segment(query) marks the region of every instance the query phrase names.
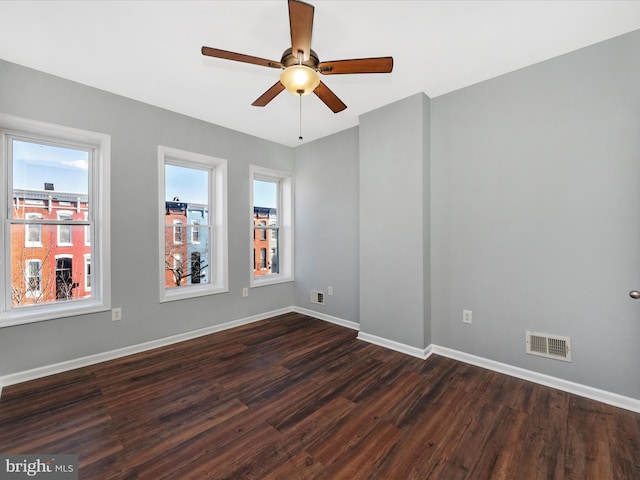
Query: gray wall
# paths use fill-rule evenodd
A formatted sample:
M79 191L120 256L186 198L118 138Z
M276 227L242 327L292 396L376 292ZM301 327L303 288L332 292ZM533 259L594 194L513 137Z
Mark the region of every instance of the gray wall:
M423 171L428 168L428 143L425 139L425 129L429 121L429 105L424 94L417 94L408 98L360 116L360 218L360 328L362 332L388 339L418 348L424 348L430 337L425 319L430 312L425 312L425 305L429 305L430 290L425 280L429 275L424 270L430 263L424 256L429 254L427 234L430 228L424 224L429 217L424 208L430 202L423 197L429 194L429 189L423 182L430 177Z
M437 98L432 101L432 309L433 343L640 399L640 303L629 298L628 291L640 287L640 95L639 31ZM572 364L524 354L526 329L572 337ZM473 310L473 325L462 324L462 309Z
M296 172L296 242L295 246L296 272L296 305L328 315L359 323L358 260L359 241L358 230L358 127L295 148ZM325 295L325 305L320 305L309 302L311 289L323 291ZM328 286L333 287L333 296L327 296Z
M420 94L362 116L360 126L295 149L291 149L0 61L0 112L112 134L112 201L113 305L123 307L124 321L112 323L108 312L0 329L0 375L149 340L295 304L360 323L363 331L420 348L432 343L640 399L640 349L640 303L628 299L628 290L640 288L640 88L640 32L636 32L431 100ZM156 274L157 247L155 162L157 143L229 159L230 294L159 305L155 281L139 283L132 279L130 264ZM250 162L296 172L296 283L251 289L249 298L241 298L241 288L249 283L246 249ZM572 364L525 355L525 329L572 337ZM308 303L309 289L335 287L324 308ZM462 324L462 309L473 310L473 325Z
M111 135L112 194L111 199L112 305L122 307L123 321L112 323L110 312L72 317L0 329L0 375L76 358L229 321L293 305L295 298L293 283L253 288L247 298L241 298L242 288L249 285L248 245L250 236L249 165L256 164L293 172L294 161L292 149L269 142L9 63L0 60L0 111L4 113L104 133ZM229 293L160 304L157 282L158 237L157 214L157 148L158 144L228 159Z

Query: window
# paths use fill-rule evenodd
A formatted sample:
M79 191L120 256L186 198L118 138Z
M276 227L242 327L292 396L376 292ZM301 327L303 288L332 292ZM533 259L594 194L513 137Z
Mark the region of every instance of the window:
M57 240L58 246L72 246L72 236L73 214L70 212L58 212L57 215L59 221L57 235Z
M0 242L0 327L73 315L108 310L110 306L109 242L110 220L109 216L110 138L106 135L0 114L0 168L2 172L0 184L0 207L5 225ZM73 260L77 258L93 258L93 264ZM81 242L83 231L87 242ZM73 237L79 239L74 246Z
M25 213L25 219L34 222L32 223L26 223L25 226L26 235L25 242L25 247L42 247L42 227L39 221L42 220L42 214L34 213Z
M267 266L266 257L266 248L261 248L260 251L260 258L259 269L262 270L266 270Z
M78 285L73 282L73 260L71 256L61 256L56 258L56 300L70 300L74 298L74 290Z
M159 166L159 191L160 291L160 301L168 301L228 291L226 180L226 161L208 156L160 146L158 150Z
M173 239L174 244L182 244L183 242L183 227L179 226L183 224L183 221L179 219L174 219L173 222L174 226L173 233L174 238Z
M191 279L192 283L200 283L204 275L202 271L203 271L201 260L201 252L193 252L191 255L191 273L192 271Z
M193 227L191 229L191 242L195 244L201 243L200 242L200 231L199 227L200 223L199 220L192 220L191 223Z
M41 281L42 277L41 272L42 264L40 260L27 260L26 266L25 289L26 298L36 298L40 296L41 292Z
M251 214L252 236L251 234L252 272L250 285L254 287L293 280L293 174L259 167L252 165L251 170L252 193L251 198L252 209Z

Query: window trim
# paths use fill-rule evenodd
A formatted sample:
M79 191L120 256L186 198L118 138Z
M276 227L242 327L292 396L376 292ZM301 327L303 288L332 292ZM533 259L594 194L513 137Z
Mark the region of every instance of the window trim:
M78 299L71 302L55 302L22 306L18 308L12 308L9 290L11 285L10 266L0 273L0 328L4 327L111 310L110 219L110 175L111 139L110 135L0 113L0 158L7 160L0 167L6 176L0 191L0 209L5 233L0 236L0 256L10 258L10 243L7 239L10 223L8 203L11 192L12 167L10 159L5 158L8 148L6 141L8 136L61 145L67 144L71 147L81 147L93 151L89 168L89 197L92 203L92 213L93 239L92 252L94 272L100 273L92 276L92 295L88 298Z
M252 288L294 281L294 183L295 177L293 172L287 172L254 165L250 165L250 210L249 219L251 231L255 232L254 217L254 189L253 184L254 180L259 180L278 183L277 203L278 223L275 227L278 231L278 272L265 275L254 275L255 254L251 255L254 249L254 234L249 235L250 241L249 255L250 267L250 287ZM264 230L274 230L273 225L266 225Z
M159 298L161 303L165 302L228 292L228 232L227 209L227 160L206 155L158 145L158 182L159 272ZM166 225L165 216L165 168L167 164L190 168L206 169L209 173L208 211L210 228L209 235L210 248L209 253L209 272L207 276L210 283L191 284L176 288L166 288L165 281L165 229ZM183 240L190 241L191 235L183 230ZM188 229L189 223L183 223L181 228Z

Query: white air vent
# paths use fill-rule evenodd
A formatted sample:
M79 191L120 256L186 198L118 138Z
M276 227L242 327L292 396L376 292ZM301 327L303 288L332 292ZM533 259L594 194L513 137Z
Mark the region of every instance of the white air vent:
M566 337L528 331L526 333L526 353L564 361L571 362L571 352L570 337Z
M320 304L324 304L324 292L319 291L315 290L311 290L311 303Z

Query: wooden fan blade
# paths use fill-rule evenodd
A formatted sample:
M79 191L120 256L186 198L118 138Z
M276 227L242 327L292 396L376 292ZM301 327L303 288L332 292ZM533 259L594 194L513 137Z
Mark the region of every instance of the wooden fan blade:
M303 61L307 61L310 57L311 43L313 24L314 8L312 5L296 0L289 0L288 4L289 8L290 26L292 49L292 54L298 59L300 51L303 56Z
M280 93L285 89L284 85L279 81L278 81L263 94L257 99L252 103L253 106L264 107Z
M243 54L228 51L209 47L203 46L201 50L203 55L207 56L252 64L274 68L282 68L282 64L280 62Z
M342 111L348 107L321 81L314 91L315 94L335 113Z
M378 57L376 58L370 58L343 60L324 62L318 63L319 72L326 75L333 74L349 74L372 73L390 73L393 68L393 57Z

